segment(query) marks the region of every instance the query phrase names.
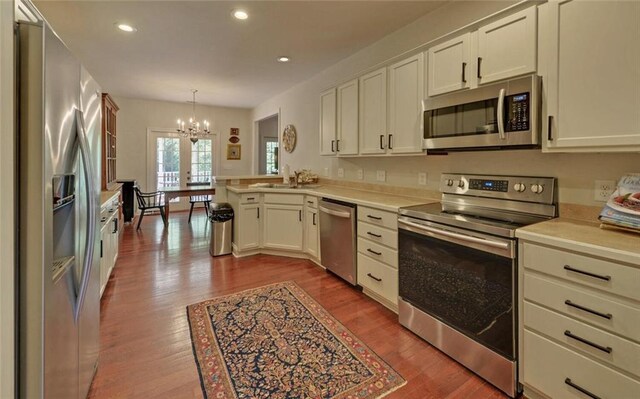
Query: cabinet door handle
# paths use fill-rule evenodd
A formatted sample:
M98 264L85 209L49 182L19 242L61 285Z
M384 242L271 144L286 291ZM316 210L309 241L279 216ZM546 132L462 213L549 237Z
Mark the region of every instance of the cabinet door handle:
M569 300L565 300L565 304L567 305L578 309L598 316L609 320L612 319L613 315L609 313L603 313L583 306L578 304L576 304Z
M341 140L337 139L339 140L336 140L336 152L339 152L340 151L339 146L339 144Z
M553 117L554 116L550 115L548 117L548 141L553 141L552 129Z
M393 136L394 135L390 134L388 136L388 147L389 149L393 149L392 142L393 144L392 140Z
M313 220L312 223L314 227L316 224L316 213L312 213L312 218Z
M299 220L301 223L302 219L302 210L299 210Z
M568 271L584 275L598 279L606 281L610 281L612 277L607 275L605 276L574 268L569 265L564 265L564 269Z
M335 152L334 148L334 144L335 140L331 140L331 152Z
M367 248L367 251L378 256L382 255L382 253L380 252L375 251L369 248Z
M103 240L101 240L100 243L100 258L103 258Z
M380 238L383 236L381 235L370 232L367 232L368 235L378 238Z
M566 378L564 383L575 389L592 398L593 399L600 399L602 398L598 396L585 389L574 383L572 381L570 378Z
M258 208L260 207L256 208L257 212L257 217L259 220L260 216L260 208Z
M315 203L312 201L307 201L308 204L312 205Z
M467 63L465 62L463 62L462 65L462 83L467 83L466 76L466 67Z
M370 273L367 273L367 276L371 278L376 281L380 282L383 280L380 278L376 277Z
M247 198L247 201L253 201L256 199L254 197L251 197Z
M610 347L606 347L592 342L588 340L573 334L568 330L564 331L564 335L568 337L578 341L595 348L607 353L611 353L612 352L612 348Z
M481 73L481 67L482 57L478 57L477 60L477 78L480 79L482 78Z
M382 217L379 217L371 215L367 215L367 217L375 220L382 220Z
M383 150L384 150L384 146L383 142L384 138L384 134L381 134L380 137L380 149Z

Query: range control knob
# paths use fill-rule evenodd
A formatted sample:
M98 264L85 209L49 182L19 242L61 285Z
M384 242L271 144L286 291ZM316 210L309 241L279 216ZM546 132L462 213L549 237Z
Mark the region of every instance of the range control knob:
M544 191L544 186L540 184L535 184L531 185L531 190L533 193L540 194Z
M447 179L446 181L446 185L450 187L453 186L454 182L452 179Z
M465 186L465 182L462 180L461 179L458 183L458 187L460 188L464 188Z
M514 184L514 187L513 187L516 192L522 192L526 191L526 185L522 183L518 183Z

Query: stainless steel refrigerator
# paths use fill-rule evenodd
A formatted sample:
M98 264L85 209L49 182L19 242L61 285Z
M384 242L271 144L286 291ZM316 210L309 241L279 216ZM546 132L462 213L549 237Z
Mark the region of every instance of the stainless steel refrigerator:
M46 23L18 22L16 26L18 130L18 223L19 259L18 263L19 289L19 396L23 398L86 398L97 365L99 346L99 281L100 241L98 231L100 181L99 177L100 163L101 93L97 84Z

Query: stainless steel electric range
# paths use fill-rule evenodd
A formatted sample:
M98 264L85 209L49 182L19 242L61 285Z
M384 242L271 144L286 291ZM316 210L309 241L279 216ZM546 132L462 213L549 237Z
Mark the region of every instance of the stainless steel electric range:
M514 231L520 227L553 218L557 216L556 183L554 178L540 177L494 176L465 174L443 174L440 182L441 203L408 207L399 209L399 319L400 323L512 397L516 397L520 389L517 379L517 243Z

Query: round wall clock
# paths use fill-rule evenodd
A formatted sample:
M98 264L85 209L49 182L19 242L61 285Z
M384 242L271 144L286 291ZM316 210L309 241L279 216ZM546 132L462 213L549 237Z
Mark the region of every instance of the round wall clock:
M290 153L295 149L296 143L296 128L290 124L285 127L282 140L283 142L283 146L286 151Z

